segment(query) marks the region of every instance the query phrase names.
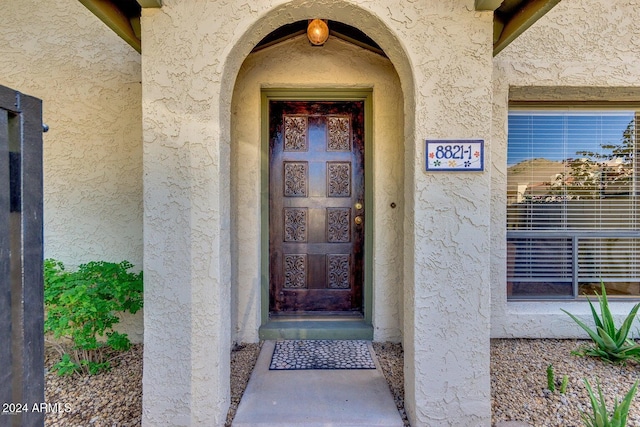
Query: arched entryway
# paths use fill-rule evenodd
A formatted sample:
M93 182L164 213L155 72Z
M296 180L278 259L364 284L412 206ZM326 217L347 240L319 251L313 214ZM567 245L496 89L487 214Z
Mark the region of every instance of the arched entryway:
M404 273L413 262L412 242L405 240L413 221L412 195L415 117L413 71L398 35L376 14L353 3L334 0L314 2L298 1L283 3L267 10L262 4L221 10L212 2L169 3L142 18L146 49L143 65L143 98L145 153L145 274L149 286L145 288L145 334L144 425L220 425L229 404L229 357L232 341L257 341L262 313L262 279L261 177L260 93L262 88L372 89L374 182L372 186L375 221L380 223L379 236L373 236L372 277L381 280L370 293L374 339L413 340L413 313L402 304L414 292ZM331 43L310 52L316 57L310 64L298 63L298 73L294 74L287 51L274 47L252 54L253 48L273 29L315 16L338 21L363 31L380 45L387 58L340 41L333 44L333 55L329 55ZM268 59L285 58L269 67L270 79L260 77L265 70L251 62L269 51ZM369 69L393 77L393 84L373 80L361 71ZM338 58L352 71L339 80L334 77ZM155 27L165 29L162 34L154 32Z
M262 338L287 337L337 337L400 341L402 337L403 272L404 172L404 104L402 86L395 68L386 56L333 36L321 47L312 46L304 34L288 38L268 47L250 53L239 70L233 95L231 121L232 315L233 341L257 341L260 326ZM270 288L269 267L269 146L263 127L268 118L268 97L275 99L346 102L360 98L367 113L363 200L357 201L346 216L364 215L364 208L354 209L359 204L366 206L366 230L363 234L363 268L361 305L354 310L325 309L322 318L300 316L280 318L274 325L273 292ZM330 257L339 258L330 254L309 269L320 270ZM315 253L310 256L297 256L303 261L320 257Z

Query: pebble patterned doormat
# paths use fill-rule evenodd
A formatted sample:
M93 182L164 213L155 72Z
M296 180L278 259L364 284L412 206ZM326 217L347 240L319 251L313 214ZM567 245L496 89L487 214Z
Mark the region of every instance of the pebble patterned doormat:
M287 340L276 342L269 370L300 370L323 369L377 369L370 353L367 341L359 340Z

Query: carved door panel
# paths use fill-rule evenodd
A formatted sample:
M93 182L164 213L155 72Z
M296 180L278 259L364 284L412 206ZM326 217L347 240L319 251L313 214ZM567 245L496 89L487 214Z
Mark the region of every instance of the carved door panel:
M364 227L364 101L270 101L269 108L270 173L269 192L270 311L274 313L356 311L362 311Z

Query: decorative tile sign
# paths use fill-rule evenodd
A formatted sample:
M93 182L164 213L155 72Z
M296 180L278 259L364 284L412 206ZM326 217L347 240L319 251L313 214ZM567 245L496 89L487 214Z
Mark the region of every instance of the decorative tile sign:
M426 171L484 171L484 140L426 140Z

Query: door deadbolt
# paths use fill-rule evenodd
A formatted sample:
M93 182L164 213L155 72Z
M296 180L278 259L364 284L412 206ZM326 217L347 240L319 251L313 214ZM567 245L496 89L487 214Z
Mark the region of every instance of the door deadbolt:
M362 207L363 207L361 203L357 202L355 205L355 209L358 210L362 209Z

